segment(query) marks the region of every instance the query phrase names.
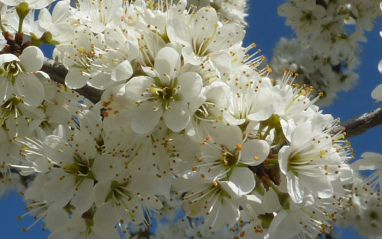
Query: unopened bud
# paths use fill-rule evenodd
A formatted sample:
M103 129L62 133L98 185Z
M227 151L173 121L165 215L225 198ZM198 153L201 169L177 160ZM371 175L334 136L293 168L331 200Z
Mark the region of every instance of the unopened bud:
M20 19L20 21L26 17L30 10L29 5L27 2L21 2L20 4L16 6L16 11Z

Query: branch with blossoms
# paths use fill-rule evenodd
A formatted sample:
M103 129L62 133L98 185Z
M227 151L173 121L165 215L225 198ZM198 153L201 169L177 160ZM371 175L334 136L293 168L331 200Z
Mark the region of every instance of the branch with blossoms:
M359 120L340 126L333 116L322 112L316 104L320 97L313 97L314 88L304 84L297 84L297 74L285 70L278 76L276 67L263 66L264 57L254 50L255 45L243 46L246 2L201 2L199 6L186 1L79 1L73 8L68 1L57 1L49 11L46 6L54 1L0 0L1 27L0 84L1 113L0 126L0 166L3 182L12 182L28 177L21 190L29 211L23 216L32 215L37 221L42 220L50 233L49 238L93 238L150 237L154 220L159 225L154 236L166 238L315 238L322 234L332 238L334 225L347 225L379 206L379 198L374 192L380 181L379 167L371 162L381 158L378 154L365 154L363 160L350 165L353 154L350 144L344 138L359 130ZM303 15L297 12L298 19L306 20L314 26L335 29L348 20L364 24L359 9L364 5L356 1L352 5L327 1L292 1L280 8L280 13L286 15L302 9ZM314 51L313 60L323 60L321 65L343 76L342 65L350 68L351 60L342 47L338 52L324 51L324 56L317 55L317 50L302 44L301 52ZM43 44L54 44L53 60L48 60L39 48ZM323 40L304 27L297 27L298 34L316 41ZM358 170L378 170L370 179L360 178ZM368 122L370 117L381 123L379 110L372 116L365 116L361 119ZM345 37L337 31L335 35L334 44ZM302 77L308 80L318 68ZM295 27L294 17L287 20Z
M380 108L371 112L365 113L359 116L357 116L347 121L340 123L339 127L331 132L333 134L339 133L341 130L346 132L345 138L350 138L359 135L372 128L382 124L382 112ZM62 63L54 61L50 59L45 59L43 66L41 70L49 74L50 78L55 81L61 84L65 85L65 78L68 71ZM80 94L88 99L94 103L99 102L103 91L98 90L89 86L85 85L82 89L75 90Z

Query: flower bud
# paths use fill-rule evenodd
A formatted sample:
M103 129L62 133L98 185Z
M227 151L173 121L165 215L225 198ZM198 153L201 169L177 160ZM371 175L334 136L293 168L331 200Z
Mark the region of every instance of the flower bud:
M16 6L16 11L20 19L20 21L26 17L30 10L29 5L27 2L21 2L20 4Z

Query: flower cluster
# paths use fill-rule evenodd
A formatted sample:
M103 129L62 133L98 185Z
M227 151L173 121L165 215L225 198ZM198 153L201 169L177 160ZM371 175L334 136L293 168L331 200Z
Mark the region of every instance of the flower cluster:
M361 155L361 159L359 159L350 165L356 172L353 183L349 189L352 195L349 199L350 206L346 210L342 212L342 218L335 222L340 226L356 226L358 232L363 235L369 238L379 238L382 233L380 226L382 210L381 209L381 202L380 191L382 179L382 154L371 152L366 152ZM382 85L378 85L372 92L371 95L376 101L382 101ZM378 65L378 69L382 74L382 60ZM380 7L382 10L382 2Z
M210 6L216 9L219 13L219 17L220 21L226 21L228 20L246 26L247 24L244 18L248 16L246 12L248 7L247 4L247 0L189 0L191 1L187 1L187 6L190 7L202 8L203 7Z
M359 64L358 56L361 50L358 42L365 42L366 40L364 33L372 30L376 18L381 16L381 12L379 7L380 1L374 0L329 1L325 0L320 1L310 0L291 0L279 7L278 11L279 15L286 17L286 24L292 27L298 39L285 40L287 39L282 39L275 52L271 64L273 69L277 77L281 77L284 70L291 68L296 72L300 74L298 81L315 87L318 92L322 92L324 96L320 104L325 105L330 104L335 97L337 92L344 90L349 90L355 83L358 77L354 71Z
M328 105L335 100L337 92L350 90L355 85L359 75L353 71L358 67L360 62L356 56L348 59L340 64L333 65L331 61L325 58L320 57L307 45L301 44L301 40L295 38L291 39L282 38L279 42L274 50L274 54L270 63L276 80L280 80L285 69L290 69L298 74L297 82L314 86L314 94L321 92L323 95L318 104L322 106Z
M362 235L369 238L379 238L382 233L380 226L382 210L381 206L380 189L374 189L367 184L375 178L375 175L369 178L365 178L360 175L356 175L352 186L349 191L353 193L349 200L349 207L342 212L342 216L336 221L336 225L343 227L348 226L356 227L358 232ZM365 159L369 161L374 159L378 165L382 159L381 155L370 153L364 153L362 156L363 158L353 163L355 168L359 168L362 170L366 169L371 170L377 168L372 166L367 167L358 163L361 162ZM374 186L378 185L375 181Z
M353 183L353 169L348 165L353 153L332 115L324 114L315 104L321 96L313 97L313 87L295 84L296 74L286 70L278 83L270 77L270 67L261 65L264 57L254 50L255 44L243 48L242 41L245 35L242 18L226 17L222 20L218 10L228 11L227 4L244 7L243 1L219 1L209 6L189 9L187 1L172 2L162 1L106 1L82 0L73 8L68 1L57 1L53 10L41 9L35 21L32 9L40 7L50 1L12 2L16 7L3 5L4 14L12 14L19 21L16 25L1 18L5 42L0 56L2 111L0 135L0 150L4 177L10 177L12 170L32 179L24 193L30 215L45 222L44 226L51 232L48 238L120 238L121 234L136 235L141 226L149 227L154 217L160 221L162 214L172 221L177 218L173 209L181 206L187 219L181 220L171 229L175 238L183 229L187 236L210 238L236 237L245 238L314 238L321 234L332 234L334 221L343 216L340 212L351 206L352 193L343 186ZM65 86L53 83L48 74L40 70L43 64L43 55L37 46L43 43L56 44L52 57L66 68ZM94 104L72 91L90 86L103 92L99 100ZM159 238L168 227L158 227ZM28 41L19 26L31 37Z

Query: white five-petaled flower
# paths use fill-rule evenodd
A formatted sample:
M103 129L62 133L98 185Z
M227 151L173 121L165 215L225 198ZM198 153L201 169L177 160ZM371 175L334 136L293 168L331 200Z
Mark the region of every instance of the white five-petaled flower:
M118 97L122 96L135 102L137 106L131 121L132 130L141 134L147 133L153 130L162 117L168 128L175 132L183 130L189 122L191 116L200 106L204 99L201 92L203 86L201 77L195 72L182 72L181 65L181 57L174 48L166 47L159 51L155 59L155 64L152 72L148 72L151 76L140 76L132 78L128 83L121 88Z
M41 50L33 45L24 49L21 55L18 57L12 54L4 54L0 55L0 99L2 104L12 97L16 97L23 101L26 105L37 106L44 100L44 89L42 84L38 78L32 73L39 70L43 66L44 56Z
M182 53L186 63L196 64L201 64L208 55L219 67L223 68L228 67L222 65L225 60L226 52L230 47L238 43L243 39L245 32L242 26L232 23L222 24L218 19L218 15L215 9L211 7L203 7L197 11L194 15L174 18L169 21L167 27L167 33L171 42L175 43L179 43L185 46Z
M306 195L311 195L315 197L326 198L332 197L334 193L333 182L339 177L341 181L345 181L352 177L352 171L340 154L339 155L333 145L332 138L327 134L320 132L320 128L314 125L310 121L297 126L291 136L291 145L282 147L279 152L280 171L286 175L288 192L292 200L296 203L301 203Z
M263 140L255 139L247 139L246 134L243 134L239 126L234 125L228 126L221 121L214 123L205 121L196 126L197 133L194 137L194 141L182 142L179 137L175 143L176 155L173 165L173 170L179 176L175 181L174 185L179 188L179 192L187 192L183 199L183 207L187 215L193 217L200 216L204 217L204 226L213 231L218 230L227 224L231 226L239 219L237 207L241 202L240 198L252 192L256 184L254 175L249 166L258 166L265 160L269 153L269 144ZM229 218L223 215L236 215ZM197 142L198 138L202 140Z

